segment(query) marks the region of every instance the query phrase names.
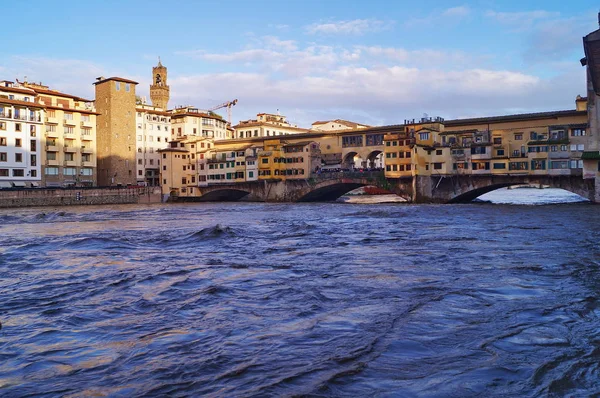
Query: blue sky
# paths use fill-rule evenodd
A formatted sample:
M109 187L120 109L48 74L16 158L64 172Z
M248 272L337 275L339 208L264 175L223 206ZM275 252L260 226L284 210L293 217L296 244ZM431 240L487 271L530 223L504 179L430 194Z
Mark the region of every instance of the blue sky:
M159 56L168 68L172 99L169 106L189 104L204 109L235 98L240 99L233 113L233 121L252 118L257 112L282 112L293 122L306 127L315 120L342 118L375 125L400 123L406 118L417 118L425 113L450 118L573 108L576 94L585 95L585 73L578 61L582 56L581 37L598 27L597 14L600 5L593 1L418 1L253 1L104 1L100 2L28 1L32 19L3 19L3 30L14 35L0 50L0 78L41 81L56 89L92 98L94 77L118 75L139 81L138 94L148 97L151 69ZM23 4L13 2L3 6L3 15L23 15Z

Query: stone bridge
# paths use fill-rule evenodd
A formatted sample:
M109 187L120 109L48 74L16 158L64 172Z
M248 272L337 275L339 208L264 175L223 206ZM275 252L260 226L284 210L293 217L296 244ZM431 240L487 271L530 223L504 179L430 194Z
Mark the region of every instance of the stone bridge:
M367 186L373 186L387 190L413 203L466 203L488 192L505 187L524 184L548 186L568 190L594 202L600 202L600 198L596 197L595 179L584 179L580 176L572 175L553 176L543 175L467 175L419 176L397 179L386 179L383 172L343 172L322 174L310 179L302 180L270 180L212 185L207 187L200 187L200 196L191 197L181 196L170 199L174 201L234 201L241 200L267 202L307 202L332 201L357 188Z

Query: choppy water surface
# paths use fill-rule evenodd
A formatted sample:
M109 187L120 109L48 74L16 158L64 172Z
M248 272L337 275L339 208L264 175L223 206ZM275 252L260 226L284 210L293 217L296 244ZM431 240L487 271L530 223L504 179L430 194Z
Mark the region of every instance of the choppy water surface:
M0 396L118 396L272 396L308 394L314 396L587 396L600 393L600 287L599 260L600 214L598 206L586 204L541 206L471 205L242 204L238 203L11 210L0 210Z

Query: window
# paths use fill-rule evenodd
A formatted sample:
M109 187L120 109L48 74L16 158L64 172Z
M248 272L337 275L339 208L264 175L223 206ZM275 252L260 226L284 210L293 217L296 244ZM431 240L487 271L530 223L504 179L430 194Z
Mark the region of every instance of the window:
M586 134L586 130L584 129L573 129L571 133L571 136L585 136Z
M58 175L58 167L46 167L45 170L45 175Z
M24 177L24 169L13 169L13 176L16 177Z
M73 120L73 114L71 113L65 113L64 115L64 119L67 120Z
M76 168L72 167L65 167L63 170L63 174L66 176L75 176L76 174Z
M506 164L504 163L494 163L493 165L493 169L497 170L502 169L506 169Z
M22 162L23 157L21 153L16 153L15 156L15 162Z
M267 158L262 158L261 162L263 163L261 164L267 164L269 163L269 159Z
M36 137L36 126L34 125L30 125L30 137Z
M6 122L0 122L0 130L6 130Z
M546 170L546 162L545 160L535 159L531 161L531 170Z
M64 129L64 133L67 134L74 134L74 127L72 126L65 126Z
M80 173L81 175L90 176L92 175L93 169L89 168L82 168L80 171Z
M5 152L0 152L0 162L6 162L7 160L7 153Z
M57 153L55 152L47 152L46 154L47 160L56 160L56 157Z
M419 133L419 139L422 141L426 141L430 139L430 133L428 132L422 132L424 133Z
M494 137L493 140L493 144L496 145L501 145L502 143L502 138L500 137Z
M15 131L20 132L21 130L21 123L15 123Z
M32 177L37 177L37 170L33 169L31 171L30 169L29 175Z
M550 164L550 169L568 169L569 167L569 162L567 161L551 161Z
M125 91L128 92L130 91L130 85L131 84L127 83L125 85Z
M522 140L523 138L523 134L521 133L515 133L514 138L516 140Z
M526 162L510 162L509 165L509 170L514 171L524 170L528 170L528 163Z
M433 165L434 170L438 170L442 169L442 167L443 163L434 163Z
M441 150L436 150L436 155L442 155L443 151Z
M505 151L502 149L498 149L497 152L497 156L503 156L505 155Z
M64 154L65 158L65 161L74 161L74 154L72 153L66 153Z
M486 154L487 150L487 147L483 146L478 146L480 147L471 147L471 154L474 155L482 155Z
M363 137L361 136L344 136L346 137L342 137L342 146L345 147L354 147L363 146Z
M9 175L9 170L7 169L0 169L0 177L8 177Z
M120 89L120 82L116 81L118 82L115 82L115 86L117 91L121 90Z
M583 160L571 160L570 163L570 168L573 169L582 169L583 167Z

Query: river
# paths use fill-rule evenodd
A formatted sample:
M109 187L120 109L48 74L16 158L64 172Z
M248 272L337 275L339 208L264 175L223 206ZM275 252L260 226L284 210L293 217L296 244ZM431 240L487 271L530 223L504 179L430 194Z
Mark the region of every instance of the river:
M432 205L322 203L312 204L203 203L195 204L0 210L0 397L153 396L312 396L489 397L588 396L600 393L600 263L600 213L596 205L577 203L554 205L506 205L502 204Z

